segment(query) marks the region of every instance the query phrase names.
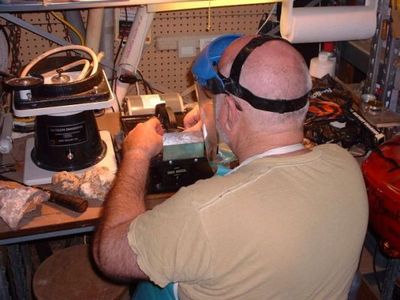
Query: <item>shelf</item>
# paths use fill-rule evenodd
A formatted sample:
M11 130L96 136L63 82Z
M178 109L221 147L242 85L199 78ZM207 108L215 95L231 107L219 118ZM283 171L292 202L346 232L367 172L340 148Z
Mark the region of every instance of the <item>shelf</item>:
M156 0L124 0L118 1L102 0L104 1L94 0L95 1L88 0L84 1L52 0L37 1L33 0L0 0L0 13L6 13L42 11L61 10L84 9L102 7L114 7L133 6L149 4L165 3L170 1ZM174 2L182 1L184 0L174 0Z
M342 58L343 58L359 70L363 72L363 73L367 73L369 64L369 55L371 44L371 40L361 40L357 41L349 41L340 43L340 54Z

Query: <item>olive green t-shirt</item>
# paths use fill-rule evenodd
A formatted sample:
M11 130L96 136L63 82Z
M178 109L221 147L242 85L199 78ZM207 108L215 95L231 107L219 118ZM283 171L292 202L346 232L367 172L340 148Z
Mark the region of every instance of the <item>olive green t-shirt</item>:
M368 222L368 205L366 192L360 168L354 158L343 149L335 145L322 145L314 148L311 152L297 156L259 158L227 175L199 181L191 186L184 188L160 205L138 217L132 222L128 236L130 246L137 255L139 267L153 282L162 287L171 282L177 282L180 300L191 299L346 299L358 262Z

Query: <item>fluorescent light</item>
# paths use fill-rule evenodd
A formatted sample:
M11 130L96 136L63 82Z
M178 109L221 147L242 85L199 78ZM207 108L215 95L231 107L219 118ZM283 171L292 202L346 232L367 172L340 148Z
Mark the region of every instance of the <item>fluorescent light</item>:
M148 11L151 12L169 11L180 10L194 9L203 8L213 7L230 6L242 5L259 4L272 3L276 2L280 2L283 0L223 0L204 0L202 1L196 1L180 2L168 3L152 4L148 4Z

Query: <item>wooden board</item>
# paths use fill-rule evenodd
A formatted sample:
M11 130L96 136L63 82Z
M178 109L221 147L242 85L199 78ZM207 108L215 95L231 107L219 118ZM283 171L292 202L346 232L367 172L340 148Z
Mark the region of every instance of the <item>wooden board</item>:
M13 238L45 233L63 230L73 229L96 225L102 213L102 201L90 200L88 209L82 214L72 211L52 203L47 202L43 203L40 211L26 216L21 220L19 229L15 231L10 228L1 218L0 221L0 239ZM149 209L162 202L172 195L171 193L166 193L164 194L160 194L148 195L146 198L146 207Z

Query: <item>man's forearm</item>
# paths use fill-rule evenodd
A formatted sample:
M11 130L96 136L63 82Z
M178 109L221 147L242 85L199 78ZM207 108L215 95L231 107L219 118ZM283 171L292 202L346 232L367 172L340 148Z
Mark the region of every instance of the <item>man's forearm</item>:
M104 204L104 214L96 231L94 242L94 258L101 269L106 273L110 275L122 278L141 278L145 277L137 265L136 260L136 256L129 246L127 236L129 225L136 217L145 211L144 199L146 182L150 159L147 154L139 150L131 150L125 155L118 171L116 180Z
M103 218L103 222L107 227L111 227L127 221L131 221L138 215L145 211L144 197L145 195L146 183L150 160L147 156L147 154L140 150L133 150L126 154L121 164L114 184L104 204L105 210L105 214Z

